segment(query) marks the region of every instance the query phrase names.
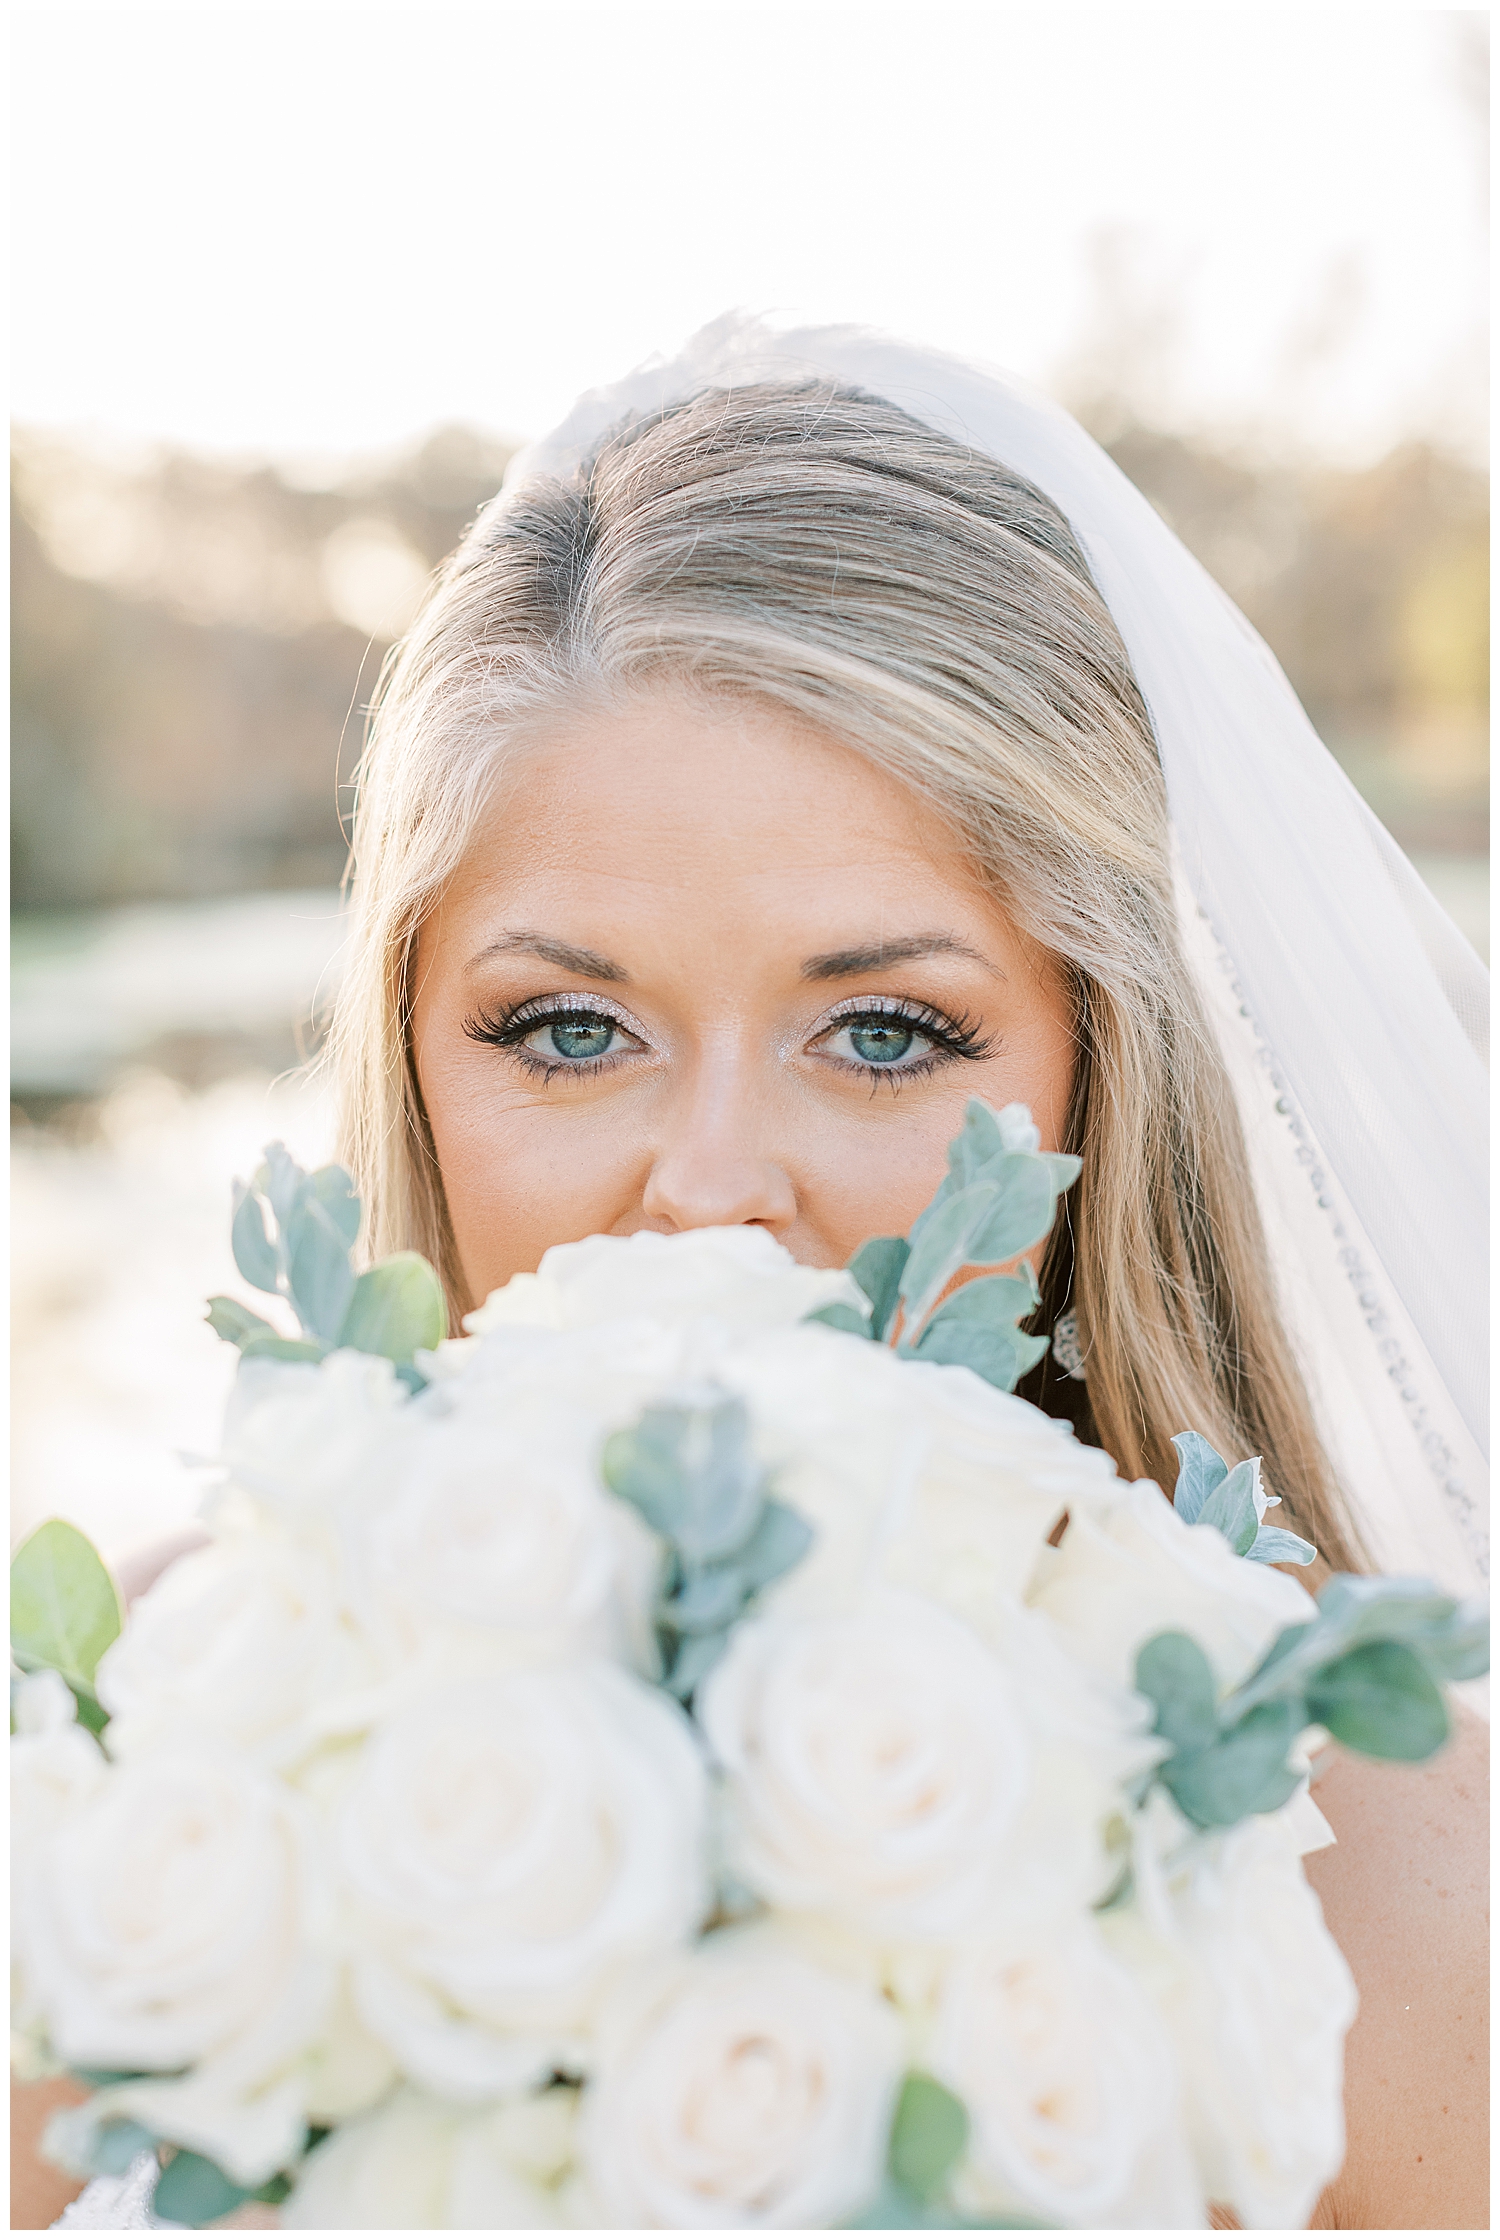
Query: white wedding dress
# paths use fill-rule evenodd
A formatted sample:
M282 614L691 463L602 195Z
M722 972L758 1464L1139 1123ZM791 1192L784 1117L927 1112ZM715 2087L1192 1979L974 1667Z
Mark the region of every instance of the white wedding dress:
M1061 408L1006 377L850 327L784 331L731 315L706 329L681 353L584 397L555 433L513 459L499 503L534 472L569 474L613 422L710 388L788 377L833 380L883 396L935 428L987 451L1047 493L1071 521L1127 645L1159 739L1178 851L1180 928L1235 1087L1284 1315L1351 1510L1380 1569L1429 1577L1466 1596L1487 1581L1485 1175L1487 973L1322 745L1269 649L1098 445ZM153 2159L142 2155L123 2178L95 2179L58 2222L62 2229L149 2230Z

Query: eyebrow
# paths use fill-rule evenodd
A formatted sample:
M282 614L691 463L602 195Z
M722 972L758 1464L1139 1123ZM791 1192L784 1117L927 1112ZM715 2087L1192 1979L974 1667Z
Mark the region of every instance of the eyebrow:
M469 971L494 957L505 954L528 954L578 976L615 983L628 983L629 975L623 967L603 954L532 931L518 930L501 935L481 949L469 962Z
M800 978L809 981L836 980L861 976L884 967L925 957L949 955L963 957L975 962L997 977L1005 977L989 959L956 936L942 931L868 943L809 957L801 967Z

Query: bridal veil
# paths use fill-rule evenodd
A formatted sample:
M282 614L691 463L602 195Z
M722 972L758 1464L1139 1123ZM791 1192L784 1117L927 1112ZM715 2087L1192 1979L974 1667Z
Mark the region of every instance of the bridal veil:
M947 436L989 453L1042 489L1070 520L1123 637L1155 725L1175 832L1182 936L1234 1083L1283 1313L1331 1456L1374 1563L1385 1572L1417 1572L1469 1594L1487 1577L1485 1038L1488 981L1483 966L1325 749L1268 647L1107 455L1060 407L1007 376L848 326L780 331L731 315L703 330L679 355L584 396L554 433L513 459L500 500L534 472L568 475L613 422L708 389L788 377L832 380L880 395Z

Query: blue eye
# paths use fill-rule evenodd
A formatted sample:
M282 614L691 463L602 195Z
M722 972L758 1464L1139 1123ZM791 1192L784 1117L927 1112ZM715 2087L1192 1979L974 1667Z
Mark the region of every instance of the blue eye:
M872 1064L892 1064L905 1057L916 1039L914 1031L908 1024L900 1021L879 1022L871 1021L851 1025L848 1031L851 1048L861 1061Z
M539 1055L576 1063L597 1059L607 1054L618 1031L614 1020L598 1015L584 1015L574 1018L553 1020L544 1023L527 1036L523 1046Z
M896 1068L914 1056L920 1057L931 1051L933 1038L902 1014L876 1014L846 1018L825 1044L830 1055L852 1061L862 1066L884 1069Z

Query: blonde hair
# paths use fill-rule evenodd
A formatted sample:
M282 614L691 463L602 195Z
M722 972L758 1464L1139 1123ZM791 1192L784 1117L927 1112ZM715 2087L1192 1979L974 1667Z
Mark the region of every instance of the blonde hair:
M1279 1318L1231 1092L1178 943L1165 789L1150 720L1119 634L1065 518L1036 487L877 398L826 384L767 383L714 391L611 432L571 482L536 477L482 519L453 556L381 685L356 795L353 957L334 1012L328 1056L339 1083L344 1151L367 1203L371 1252L419 1249L442 1270L456 1317L467 1302L409 1041L409 964L420 923L455 869L514 744L549 710L663 684L769 703L852 746L936 807L991 893L1071 974L1080 1051L1068 1134L1084 1165L1043 1268L1046 1318L1072 1296L1097 1432L1124 1472L1175 1482L1174 1432L1198 1429L1229 1459L1258 1452L1285 1511L1336 1565L1352 1564L1351 1541Z

